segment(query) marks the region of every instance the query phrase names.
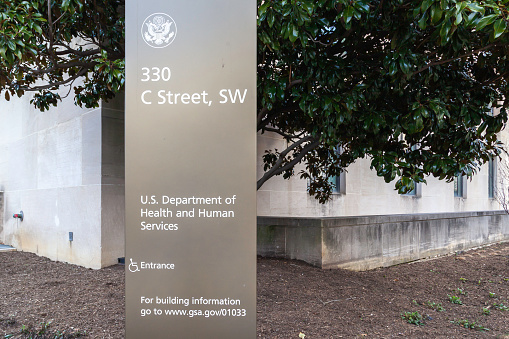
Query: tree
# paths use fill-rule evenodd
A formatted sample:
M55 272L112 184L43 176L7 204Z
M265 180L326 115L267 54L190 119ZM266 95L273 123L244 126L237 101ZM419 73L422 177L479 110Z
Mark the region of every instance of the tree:
M397 178L396 187L400 193L411 190L416 182L424 182L427 174L451 181L458 172L470 176L485 162L501 153L502 147L496 136L506 122L508 59L507 10L505 1L461 1L449 0L401 1L273 1L259 1L258 93L259 97L258 127L261 132L274 132L288 140L288 149L268 151L264 157L266 172L259 182L259 186L273 175L282 175L287 178L294 175L294 165L301 162L307 167L299 175L310 180L310 191L323 202L331 192L326 178L337 174L358 158L370 157L372 168L388 182ZM495 117L490 112L493 107L502 110Z
M78 106L95 107L99 100L109 100L124 87L124 1L118 0L101 1L97 0L34 0L28 1L8 0L0 3L0 88L8 101L11 95L21 96L27 92L35 92L32 103L43 112L51 105L56 106L61 97L58 90L62 87L68 87L69 93L74 90L75 101ZM79 79L83 82L78 84L74 82Z
M258 189L270 178L279 175L288 178L297 175L310 180L310 192L322 202L327 201L332 188L327 178L338 174L358 158L369 158L373 169L388 182L395 180L399 193L411 190L416 182L425 182L425 177L431 175L450 181L459 173L471 176L490 158L501 154L502 146L496 135L506 123L508 59L507 1L406 0L258 0L258 99L257 126L260 133L277 133L289 142L285 150L267 150L263 158L266 173L258 180ZM107 100L123 88L123 9L123 1L64 0L60 2L39 0L33 2L9 1L2 4L2 20L0 24L0 53L3 59L0 74L0 90L20 95L27 91L37 91L33 103L45 110L59 99L56 89L84 76L86 82L76 88L75 100L78 105L93 106L101 99ZM296 164L304 164L304 169L296 174ZM490 108L496 108L499 113L493 116ZM74 48L78 37L84 42Z

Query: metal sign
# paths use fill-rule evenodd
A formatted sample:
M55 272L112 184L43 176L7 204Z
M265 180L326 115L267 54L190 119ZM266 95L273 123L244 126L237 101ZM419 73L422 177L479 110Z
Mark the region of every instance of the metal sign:
M256 123L256 1L200 0L190 1L135 0L126 2L126 338L252 338L256 336Z

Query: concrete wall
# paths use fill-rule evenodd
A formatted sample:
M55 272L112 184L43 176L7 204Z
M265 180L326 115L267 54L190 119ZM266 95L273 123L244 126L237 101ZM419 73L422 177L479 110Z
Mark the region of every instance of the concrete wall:
M299 179L297 175L288 180L278 177L270 178L258 192L258 254L263 255L299 259L324 268L338 267L359 270L391 265L503 240L509 240L509 217L501 211L501 206L494 198L489 196L489 172L487 163L471 180L465 180L463 197L455 197L453 184L432 177L426 178L428 184L419 184L416 195L400 195L395 190L394 182L386 183L371 170L369 159L359 159L346 169L342 182L341 193L334 194L329 202L321 204L307 193L307 181ZM286 150L287 142L275 133L258 134L258 158L267 150ZM507 188L509 180L498 173L499 177L494 180L498 186L494 190ZM509 140L507 131L502 131L498 137L507 145ZM258 163L258 179L263 175L263 164ZM302 168L297 167L294 173L298 173ZM506 164L509 160L503 157Z
M125 155L124 128L124 96L118 96L114 101L103 104L102 127L101 178L102 178L101 207L102 211L101 220L102 267L118 263L118 258L124 257L125 237Z
M506 240L509 240L509 216L500 211L402 215L367 216L330 218L290 218L258 217L258 254L263 256L278 257L301 260L322 268L342 268L354 270L364 270L402 263Z
M30 98L24 97L20 99L15 98L8 102L0 99L0 190L5 191L5 214L3 218L3 231L0 235L0 240L21 250L32 252L57 260L78 264L86 267L97 268L116 263L118 257L123 256L123 212L119 206L123 206L123 188L123 175L117 166L104 165L105 158L118 162L123 156L123 150L118 150L118 142L111 139L118 138L123 142L123 121L119 117L123 108L119 103L95 109L81 109L75 106L72 98L65 99L58 107L45 112L36 111L29 102ZM24 210L25 216L23 223L8 216ZM74 240L69 242L69 232L73 232Z
M466 182L466 196L461 198L454 196L454 184L439 180L433 177L426 178L428 184L421 184L419 188L420 194L416 196L400 195L395 190L394 182L386 183L370 169L370 159L360 159L346 169L344 182L346 186L343 193L333 195L331 201L323 205L318 202L314 197L310 197L307 191L307 181L294 176L289 180L284 180L281 176L269 179L258 192L258 205L257 210L259 216L321 217L423 213L440 213L491 210L500 210L501 208L494 198L488 198L488 168L486 164L471 180ZM273 133L265 133L258 136L258 158L262 156L267 149L275 149L282 150L286 148L286 141ZM258 171L258 179L263 175L263 164L259 162ZM300 172L298 167L294 173Z

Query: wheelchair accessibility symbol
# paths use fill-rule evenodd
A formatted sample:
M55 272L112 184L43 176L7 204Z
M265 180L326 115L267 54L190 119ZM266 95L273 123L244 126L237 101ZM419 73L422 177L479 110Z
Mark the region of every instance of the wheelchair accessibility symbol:
M138 266L137 262L133 262L133 260L134 259L130 258L129 271L133 273L136 272L140 271L139 267Z

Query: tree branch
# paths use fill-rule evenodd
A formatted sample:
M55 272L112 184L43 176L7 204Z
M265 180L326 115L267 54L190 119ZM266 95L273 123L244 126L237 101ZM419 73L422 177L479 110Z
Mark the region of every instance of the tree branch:
M52 67L47 69L43 69L31 70L30 71L33 75L40 76L40 75L49 74L59 69L67 69L75 67L80 67L85 68L88 70L93 69L93 67L98 63L94 62L93 62L72 61L72 62L56 64L56 65Z
M263 120L263 117L267 114L268 110L266 107L265 107L261 109L257 116L257 126L259 126Z
M273 109L269 113L268 109L264 108L262 109L258 115L257 124L257 131L259 131L266 128L266 126L270 124L272 120L282 113L286 113L293 112L297 111L299 109L298 105L294 104L296 105L289 105L288 107L284 107L278 110ZM267 118L264 119L262 118L267 115Z
M507 72L505 72L500 75L496 77L485 81L481 83L481 86L484 86L493 83L502 79L508 76L509 76L509 71Z
M31 87L21 87L19 88L23 90L29 92L33 91L37 91L49 89L56 86L65 85L69 83L74 81L80 77L86 74L89 70L88 68L82 68L77 74L64 80L56 82L49 83L46 85L37 86Z
M457 57L438 61L431 62L421 68L413 73L412 76L417 74L431 67L447 63L473 55L488 49L496 45L494 44L490 44L488 45L483 47L465 54Z
M278 134L288 140L291 140L296 138L301 137L304 132L300 133L296 135L293 135L285 133L279 129L267 127L265 127L264 130L270 132L272 132Z
M54 44L53 27L52 15L51 6L51 0L47 0L48 6L48 30L49 28L48 34L49 46L48 50L49 56L52 61L54 61L54 57L53 44Z
M311 136L307 136L295 143L280 154L278 159L274 165L257 181L257 190L269 179L273 176L283 173L285 171L290 169L301 161L307 153L308 153L318 146L320 142L317 140L313 141L315 139ZM281 167L287 154L297 147L303 143L307 141L312 141L311 143L305 146L299 154L291 161Z
M62 45L60 46L66 47L66 50L60 51L56 51L55 54L56 55L60 56L65 55L74 54L78 56L83 57L91 56L97 54L101 53L101 49L98 48L89 50L81 51L73 49L67 46Z
M287 89L290 89L295 86L299 84L302 84L303 82L303 80L301 79L296 79L298 80L294 80L288 84Z

